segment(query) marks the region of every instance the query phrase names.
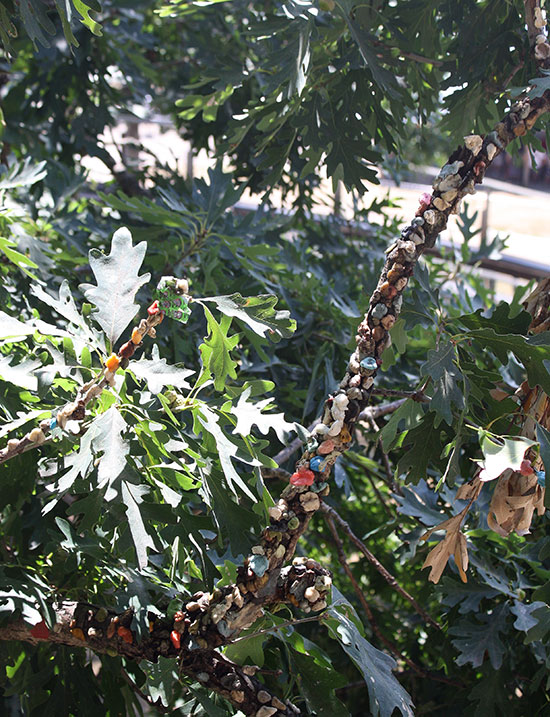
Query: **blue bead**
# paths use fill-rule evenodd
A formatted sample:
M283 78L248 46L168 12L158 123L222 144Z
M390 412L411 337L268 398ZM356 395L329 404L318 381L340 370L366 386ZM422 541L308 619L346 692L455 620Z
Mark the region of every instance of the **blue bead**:
M366 357L360 362L360 366L365 369L369 371L373 371L377 369L377 362L375 358L371 357Z
M310 458L309 465L310 469L317 472L320 470L320 466L324 459L320 456L316 456L311 459Z
M538 471L534 470L537 476L537 481L540 486L545 487L545 471Z
M56 428L57 424L57 418L55 417L51 419L50 424L50 429L52 430Z

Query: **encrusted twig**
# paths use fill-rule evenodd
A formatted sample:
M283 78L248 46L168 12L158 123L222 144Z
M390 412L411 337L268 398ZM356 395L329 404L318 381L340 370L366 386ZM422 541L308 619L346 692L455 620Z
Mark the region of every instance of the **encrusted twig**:
M121 346L117 353L113 353L106 360L104 368L91 380L79 389L74 400L62 407L53 418L41 421L38 427L33 428L21 439L14 438L9 440L4 448L0 452L0 464L5 462L18 455L40 446L52 440L51 432L58 428L63 429L69 421L81 424L85 418L87 404L99 397L105 388L113 385L118 367L124 368L128 366L129 360L147 335L153 338L157 335L155 327L165 318L163 312L157 309L151 311L153 304L146 319L142 319L137 327L133 330L131 339Z

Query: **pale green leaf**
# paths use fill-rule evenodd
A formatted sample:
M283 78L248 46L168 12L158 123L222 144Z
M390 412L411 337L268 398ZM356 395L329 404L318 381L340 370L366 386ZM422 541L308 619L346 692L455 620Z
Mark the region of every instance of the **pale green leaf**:
M132 237L128 229L123 227L117 230L113 235L110 255L106 255L98 250L92 249L89 254L90 265L98 286L87 284L80 287L86 297L98 309L93 315L113 345L135 316L139 308L135 300L135 295L142 285L149 281L150 274L138 275L146 252L146 241L132 247Z
M481 430L480 435L480 443L484 458L482 464L483 470L479 478L483 481L489 481L497 478L506 470L519 471L525 454L526 450L535 444L535 442L524 437L518 436L506 436L494 437Z
M251 432L252 425L256 425L262 434L267 435L270 429L273 429L282 443L285 442L287 434L295 431L295 424L286 421L283 413L263 413L262 411L272 405L272 398L265 399L254 404L248 400L251 393L251 387L248 387L240 396L237 404L231 407L231 411L237 418L237 424L233 433L238 433L244 436L248 436Z
M192 370L168 364L166 359L160 357L159 352L158 345L154 344L152 351L152 359L146 359L143 358L138 361L130 361L129 368L135 375L135 376L146 381L149 389L152 393L156 394L160 393L165 386L172 386L179 389L191 389L186 379L195 372Z

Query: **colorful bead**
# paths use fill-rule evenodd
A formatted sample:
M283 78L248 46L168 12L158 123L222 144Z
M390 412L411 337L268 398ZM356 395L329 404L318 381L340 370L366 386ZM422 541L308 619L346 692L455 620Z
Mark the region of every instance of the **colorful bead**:
M74 628L70 630L71 634L76 638L82 641L85 641L86 639L82 629L78 628Z
M368 371L373 371L377 369L377 362L375 358L371 357L366 357L360 362L360 366L364 369Z
M49 639L49 629L43 619L42 621L38 623L30 630L30 634L35 638L40 639Z
M141 342L143 338L142 334L139 331L137 327L134 327L134 328L132 332L131 340L135 345L139 345Z
M420 195L419 202L419 208L417 211L417 215L423 213L429 206L432 200L432 195L426 192L425 192Z
M264 555L260 555L254 554L249 558L248 563L249 567L254 573L258 577L262 577L265 573L269 566L269 561Z
M156 300L148 307L147 312L150 316L154 316L158 314L160 310L159 309L159 304L158 300Z
M486 166L486 163L482 160L480 160L474 165L473 170L475 177L479 177L481 173L485 170Z
M535 470L535 474L537 475L537 482L540 486L545 487L545 471L539 471Z
M388 310L386 306L384 304L380 303L376 305L375 305L372 311L372 316L377 319L380 319L385 316Z
M181 645L181 639L180 635L177 631L173 630L172 630L170 634L170 639L175 649L180 649Z
M114 353L112 353L105 362L105 366L109 371L114 372L117 370L120 364L120 360L118 356Z
M310 470L305 469L296 472L291 476L290 480L290 484L296 486L310 486L314 482L315 478L315 474Z
M117 633L120 638L125 642L128 644L132 644L133 642L133 635L131 631L127 628L122 626L118 628Z
M347 443L351 442L352 438L349 429L345 426L344 426L341 432L339 437L341 442L343 443Z
M311 470L318 472L321 470L321 465L324 459L320 456L316 456L311 459L310 460L309 465Z
M530 460L526 459L524 459L521 464L520 469L520 473L525 476L528 476L534 473L534 469L533 468Z
M321 443L321 444L318 449L318 453L322 455L327 455L333 451L335 446L335 442L333 440L329 439Z
M464 138L464 143L467 149L469 149L475 157L481 149L483 144L483 140L481 136L477 135L471 135Z

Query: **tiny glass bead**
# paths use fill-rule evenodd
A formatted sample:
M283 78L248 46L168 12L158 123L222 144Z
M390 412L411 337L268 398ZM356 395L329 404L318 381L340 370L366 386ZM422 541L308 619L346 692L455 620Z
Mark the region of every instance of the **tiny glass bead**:
M360 362L360 366L365 369L371 371L373 371L377 369L377 362L375 358L371 357L366 357Z
M158 300L156 300L148 307L147 311L150 316L153 316L159 313L159 304Z
M310 460L309 465L311 470L319 472L318 471L320 470L320 466L324 459L320 456L316 456L311 459Z

